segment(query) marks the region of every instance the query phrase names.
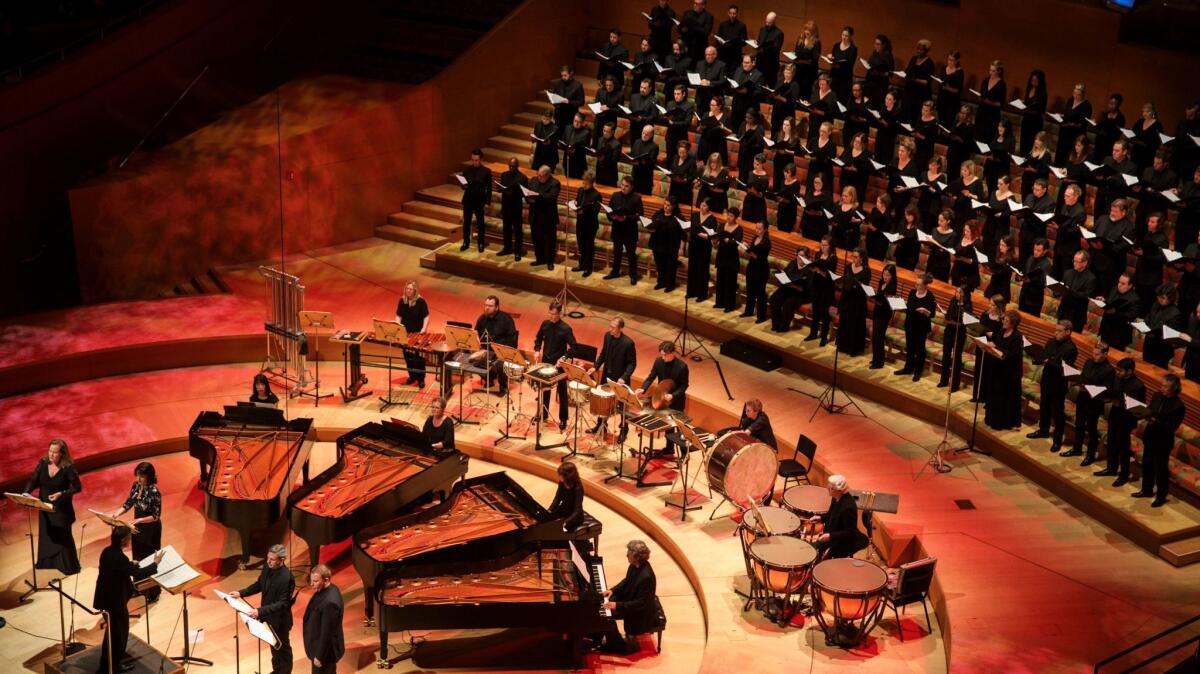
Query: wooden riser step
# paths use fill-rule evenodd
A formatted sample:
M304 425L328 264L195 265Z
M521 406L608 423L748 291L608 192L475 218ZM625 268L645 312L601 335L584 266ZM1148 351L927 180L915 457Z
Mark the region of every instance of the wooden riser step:
M408 229L394 225L380 225L374 230L377 237L422 248L433 249L445 244L449 240L445 236L422 231Z
M424 232L443 236L449 239L461 239L461 227L457 219L452 221L441 218L434 218L426 217L407 212L389 214L388 224L405 229Z

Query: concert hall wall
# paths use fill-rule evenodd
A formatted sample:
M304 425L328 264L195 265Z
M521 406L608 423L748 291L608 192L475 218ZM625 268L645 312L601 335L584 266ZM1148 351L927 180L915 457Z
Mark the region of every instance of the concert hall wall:
M281 236L276 145L243 148L193 162L157 162L129 175L101 178L70 191L83 299L89 302L132 298L203 272L213 266L277 257L281 249L292 253L367 237L420 188L443 183L471 149L493 134L536 89L546 87L561 63L570 61L586 27L582 3L530 0L513 13L434 79L405 91L399 99L284 140L282 156L284 222Z
M1025 0L1021 2L974 0L946 3L929 0L862 0L851 2L836 0L743 0L736 2L751 38L755 37L767 11L775 11L784 34L785 51L791 50L805 20L814 19L818 25L824 53L838 40L842 26L853 25L860 56L868 57L876 33L890 36L899 70L909 61L920 38L932 40L931 56L940 65L950 49L961 50L968 86L976 86L992 60L1003 60L1011 99L1022 93L1029 72L1037 67L1045 70L1051 109L1061 104L1076 82L1084 82L1094 106L1103 109L1110 92L1121 92L1125 99L1124 111L1129 125L1139 116L1142 102L1154 101L1168 133L1172 133L1187 103L1200 98L1200 60L1198 56L1132 44L1117 44L1120 14L1101 7L1103 3L1066 0ZM651 0L588 0L592 40L602 39L601 31L615 25L628 33L645 34L647 22L639 15L655 3ZM709 0L708 7L715 25L725 19L729 1ZM673 0L671 4L678 14L691 7L690 1Z

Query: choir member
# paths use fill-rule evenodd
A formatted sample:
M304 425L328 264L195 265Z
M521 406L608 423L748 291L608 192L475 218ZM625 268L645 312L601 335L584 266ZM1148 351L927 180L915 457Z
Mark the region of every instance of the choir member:
M912 198L912 191L904 184L903 177L918 178L920 172L923 167L915 161L915 145L912 139L908 137L902 137L899 142L895 163L888 168L888 191L892 196L894 207L897 211L904 211Z
M667 128L665 144L667 148L675 148L681 143L687 144L689 140L688 136L695 113L695 108L687 98L686 88L681 84L677 84L673 87L668 89L672 92L672 99L665 105L666 113Z
M637 652L637 644L624 638L616 627L615 619L623 620L626 633L632 635L651 631L657 620L656 610L656 580L654 572L649 563L650 550L646 544L639 540L632 540L628 543L626 556L629 566L623 579L604 593L602 608L611 611L614 619L609 630L601 640L601 651L628 655ZM702 4L703 0L697 0L697 5Z
M597 140L595 170L597 184L612 187L617 187L618 165L618 160L621 153L621 144L615 137L616 121L611 121L604 124Z
M752 109L757 111L761 93L761 87L766 81L761 73L756 67L754 57L748 54L739 58L740 66L734 69L730 77L736 85L730 84L730 94L733 119L738 120L745 119L747 111ZM772 84L775 80L769 80Z
M1130 251L1136 256L1134 283L1138 296L1147 299L1153 296L1156 288L1163 281L1165 262L1163 251L1170 249L1170 242L1161 228L1164 217L1162 213L1156 212L1147 217L1146 230L1141 239ZM1142 314L1149 311L1148 303L1142 306Z
M951 213L944 211L937 216L937 226L923 244L927 246L927 254L925 268L926 273L935 279L945 282L950 281L951 251L955 252L955 262L962 264L971 264L974 257L974 246L969 246L960 257L957 251L958 246L955 240L959 238L952 226ZM964 227L964 236L969 233L970 227ZM963 258L960 263L959 257Z
M654 174L659 154L659 147L654 141L654 125L647 125L642 128L640 137L632 141L628 154L631 164L631 174L634 190L639 194L649 195L653 193Z
M595 175L589 170L583 175L581 187L576 192L575 204L576 220L575 224L577 245L579 252L579 263L571 271L581 272L584 278L590 277L594 269L595 240L599 227L599 216L602 206L602 195L595 187Z
M1198 269L1197 261L1200 257L1200 243L1194 240L1184 248L1184 257L1173 265L1179 272L1177 277L1181 311L1190 314L1200 303L1200 269ZM1200 174L1200 168L1196 171Z
M397 305L396 312L396 319L405 329L407 333L411 334L427 332L430 316L427 303L420 293L416 281L408 281L405 286L404 292ZM420 354L405 351L406 368L408 375L404 383L414 385L419 389L424 389L426 381L426 361Z
M872 108L878 110L888 90L891 77L896 68L892 45L887 35L879 34L874 39L872 53L868 56L865 76L862 82L863 92Z
M688 239L687 252L688 259L687 274L687 297L702 302L708 299L711 274L712 248L712 240L716 232L717 222L711 211L709 199L701 198L698 206L693 213Z
M700 83L696 89L695 98L697 109L709 109L711 99L722 97L727 85L728 75L725 62L717 58L717 53L715 47L707 47L703 52L703 58L696 65L696 70Z
M1098 181L1096 195L1093 207L1093 213L1102 213L1106 211L1111 203L1117 199L1130 193L1125 176L1136 177L1139 173L1137 166L1131 159L1129 155L1130 144L1124 139L1119 139L1112 144L1111 154L1103 160L1101 170L1107 175Z
M713 96L707 103L708 112L698 125L699 133L698 156L703 157L709 157L713 154L718 154L721 165L728 164L728 157L727 136L734 132L726 125L726 115L723 98L719 96ZM716 212L723 212L723 207ZM729 123L736 126L734 122Z
M981 238L983 251L990 256L994 256L1000 239L1008 236L1011 230L1012 210L1012 204L1016 202L1016 195L1011 189L1011 178L1005 174L998 177L995 184L991 189L991 193L988 203Z
M972 289L964 285L957 285L944 315L945 324L943 329L942 350L943 356L941 374L937 387L942 388L949 386L952 393L958 391L961 382L962 370L962 356L967 336L967 332L964 322L964 314L972 314Z
M555 366L564 358L569 357L576 347L576 341L571 327L561 318L562 306L558 301L552 301L548 307L547 318L539 327L534 342L534 361L538 363L548 363ZM566 377L558 382L557 388L559 429L566 428L568 418L567 409L567 394ZM542 394L538 416L545 420L549 418L550 388L546 388Z
M691 207L694 202L694 187L699 174L696 158L690 151L690 145L687 140L681 140L674 147L675 153L668 163L669 177L668 196L673 197L680 206L684 205Z
M678 200L673 196L669 196L664 202L663 207L653 216L648 244L653 254L657 279L655 288L670 292L676 288L679 257L682 253L683 232L679 220Z
M744 183L753 170L754 159L762 153L765 147L764 132L759 121L759 112L751 109L744 112L742 124L739 129L738 142L738 178Z
M964 162L968 162L976 151L974 121L974 111L971 106L963 104L959 109L956 116L948 126L950 127L946 142L947 147L946 156L947 167L951 170L958 170Z
M1112 388L1115 378L1115 372L1107 357L1109 346L1100 339L1094 343L1092 357L1083 367L1080 374L1075 402L1074 436L1072 449L1061 454L1065 457L1082 456L1085 440L1087 447L1086 456L1094 460L1099 440L1098 421L1102 414L1107 394L1101 394L1095 398L1088 391L1086 386L1096 386L1106 390Z
M824 179L819 173L811 177L811 186L807 189L801 202L803 209L800 226L802 236L812 240L819 240L826 236L829 230L829 217L831 213L829 209L832 208L832 198L825 188Z
M1171 166L1179 176L1188 176L1194 172L1200 161L1200 145L1194 142L1189 145L1186 141L1190 137L1200 137L1200 101L1194 100L1185 107L1184 115L1178 122L1173 135L1178 141L1171 155Z
M1054 198L1049 194L1047 178L1038 178L1033 180L1029 194L1024 197L1023 204L1027 210L1019 216L1020 248L1021 259L1026 259L1031 255L1034 242L1045 238L1047 234L1046 222L1039 217L1053 214L1056 206Z
M976 228L972 223L968 223L963 226L961 235L956 240L952 239L953 245L953 263L950 270L950 282L954 285L965 285L973 290L979 286L981 281L979 253L979 241L976 235ZM944 211L939 216L939 222L943 219L949 220L949 211ZM1006 303L1009 298L1009 293L1006 287L1004 292L1000 294ZM987 297L992 297L994 293L985 293ZM939 236L936 230L932 236Z
M1128 482L1132 432L1138 427L1138 420L1127 406L1127 400L1131 400L1144 404L1146 400L1146 387L1135 374L1135 360L1131 358L1122 358L1115 367L1116 376L1110 391L1111 403L1106 419L1107 423L1106 442L1107 464L1105 468L1095 472L1096 476L1116 476L1120 486ZM1095 462L1095 457L1089 455L1080 465L1087 466Z
M897 267L909 270L915 269L919 259L920 245L917 232L921 225L918 208L915 204L911 204L903 210L898 233L900 237L895 243L893 258Z
M1018 308L1023 312L1035 316L1040 316L1044 302L1044 297L1047 277L1051 271L1052 265L1047 256L1048 243L1045 238L1035 241L1033 248L1032 255L1024 260L1024 272L1020 274L1021 279L1021 288L1018 298Z
M630 61L629 51L621 42L621 33L619 29L613 28L609 31L607 43L596 52L601 58L599 65L597 78L602 81L609 76L613 77L617 88L622 88L624 83L624 74L625 68L621 63Z
M1024 107L1021 111L1019 151L1023 154L1029 154L1032 150L1034 140L1043 129L1043 116L1046 112L1047 102L1047 90L1045 74L1041 69L1033 69L1028 78L1023 97L1021 101Z
M870 124L873 117L869 109L878 107L879 103L872 100L865 95L863 84L855 81L851 88L851 98L845 102L844 121L840 136L844 139L851 139L861 133L866 135L869 131Z
M764 19L764 25L759 29L757 39L758 44L756 61L765 81L772 84L777 81L780 63L780 58L784 40L784 33L776 24L777 13L772 11L767 13Z
M424 422L422 429L422 436L436 452L449 452L455 449L454 423L446 413L447 402L445 398L435 397L431 403L431 412Z
M856 189L850 185L842 189L840 197L840 202L834 210L834 217L832 223L832 231L835 247L848 251L858 248L860 240L861 227L865 218L859 209L859 204Z
M675 26L676 14L675 10L670 7L669 0L658 0L648 13L648 32L649 40L653 50L660 58L665 59L671 51L672 43L672 32Z
M1125 117L1120 108L1123 102L1123 96L1118 93L1114 93L1109 96L1106 108L1095 121L1095 142L1093 160L1098 163L1108 157L1115 142L1123 137L1121 129L1125 127Z
M1191 381L1200 383L1200 304L1192 312L1188 319L1187 327L1183 338L1186 342L1186 349L1182 359L1182 364L1185 378Z
M745 266L746 305L741 317L755 316L757 324L767 321L767 300L766 287L770 270L769 259L771 244L767 222L756 222L754 228L754 237L746 247L747 260Z
M847 187L854 187L857 194L866 197L868 182L873 171L871 156L867 149L867 135L864 131L852 136L850 141L843 150L841 156L832 162L841 168L839 179L839 186L842 190ZM890 204L891 198L887 198Z
M919 176L920 187L918 194L918 206L924 221L936 221L936 217L944 208L943 197L949 181L944 171L943 158L938 155L932 155L925 164L927 170ZM950 217L953 223L953 211Z
M885 193L879 193L876 198L873 207L862 225L863 237L865 241L869 257L880 261L884 260L890 245L885 235L894 231L890 212L891 198Z
M783 333L789 331L796 313L800 306L808 301L812 273L808 259L809 251L805 246L798 246L793 260L789 261L783 272L789 281L781 283L770 296L769 306L773 332Z
M688 74L693 68L693 60L688 54L687 47L683 40L678 40L672 44L671 53L665 57L664 65L666 69L658 76L664 80L665 91L674 91L675 86L688 86Z
M599 78L601 84L596 93L593 103L599 103L599 112L595 113L593 134L596 139L598 151L605 126L611 124L615 133L620 105L625 101L623 91L617 84L615 78L610 76Z
M1200 165L1192 171L1191 180L1179 186L1173 193L1181 199L1180 208L1178 212L1173 239L1177 250L1183 250L1196 243L1200 234Z
M483 252L486 246L484 209L491 201L493 181L492 172L488 167L482 165L482 150L477 148L471 151L469 165L462 170L464 182L460 185L463 190L462 202L463 242L460 249L464 251L469 248L471 237L471 220L473 215L477 225L477 244L479 252ZM550 123L550 137L554 134L553 123ZM554 151L555 161L558 154ZM548 119L545 114L542 120Z
M1076 332L1082 332L1086 326L1088 300L1097 293L1097 278L1089 268L1090 256L1086 251L1079 251L1072 257L1072 267L1064 272L1057 291L1061 295L1056 318L1070 320Z
M531 181L529 189L535 193L528 196L531 234L535 255L533 266L547 265L548 270L553 270L556 254L559 219L557 206L561 186L558 180L553 177L549 166L544 165L539 168L536 178Z
M633 191L633 180L628 176L621 178L621 190L610 197L609 205L610 209L609 218L612 224L611 232L612 248L612 269L603 279L610 280L618 278L622 272L622 258L627 259L631 285L636 285L638 277L636 250L638 242L638 228L643 212L643 202L641 196Z
M1055 165L1060 166L1067 162L1074 147L1075 140L1079 135L1086 134L1086 123L1092 116L1092 103L1086 99L1086 86L1082 83L1077 83L1074 87L1071 95L1068 99L1060 116L1062 120L1059 125L1058 141L1055 156Z
M624 334L625 320L620 317L615 317L609 321L609 328L604 337L602 346L588 374L595 377L602 384L606 382L615 382L621 384L629 384L636 368L637 359L636 348L631 338ZM607 421L607 417L598 417L591 433L598 433ZM626 420L623 416L620 420L620 437L624 438L627 428Z
M658 56L653 50L648 38L641 38L639 45L639 50L632 62L634 66L631 72L632 81L636 83L646 80L650 80L652 86L658 75Z
M1134 223L1127 218L1129 204L1123 199L1116 199L1109 205L1107 214L1096 218L1092 230L1095 236L1087 242L1093 253L1094 259L1093 265L1097 278L1097 289L1102 293L1106 293L1115 283L1116 277L1127 268L1127 253L1130 249L1129 239L1134 235Z
M801 97L801 89L795 78L796 64L789 64L784 67L782 76L774 85L774 89L766 92L768 100L772 105L771 122L771 129L773 134L777 134L785 120L791 119L794 123L797 102ZM808 92L804 92L804 96L809 96Z
M1006 303L1011 301L1011 282L1014 265L1020 263L1011 237L1004 237L999 240L996 253L988 259L987 266L990 273L988 282L984 289L984 295L989 297L996 295L1003 297Z
M828 190L833 188L833 161L837 156L837 147L833 137L833 124L827 121L820 124L815 141L810 141L808 148L809 159L807 172L809 187L817 176L823 177L823 184Z
M995 134L988 144L988 150L984 154L984 177L989 190L995 190L997 179L1003 176L1007 177L1015 146L1015 139L1013 138L1011 122L1006 118L1000 120L993 129Z
M585 514L583 509L584 491L584 486L576 465L569 461L564 461L557 467L558 482L556 491L548 511L556 518L563 520L562 531L571 531L583 523Z
M1165 374L1159 392L1154 395L1148 407L1148 421L1142 435L1143 441L1142 480L1141 489L1132 495L1139 498L1154 496L1152 507L1160 507L1165 504L1168 495L1170 478L1169 463L1170 455L1175 445L1176 432L1185 417L1185 407L1179 396L1181 385L1179 378L1173 374Z
M989 64L988 76L981 82L978 109L976 113L976 120L977 140L984 142L990 142L1001 120L1001 108L1007 101L1007 86L1004 80L1004 64L996 59Z
M1041 374L1039 405L1039 427L1025 436L1030 439L1053 438L1049 451L1056 454L1061 448L1065 429L1065 403L1068 387L1068 383L1064 371L1064 366L1074 367L1078 354L1077 348L1071 336L1072 328L1069 320L1059 320L1056 325L1054 333L1045 343L1041 356Z
M812 272L810 283L811 310L812 314L811 330L805 341L820 339L820 346L826 346L831 321L830 310L833 306L835 286L832 275L836 273L837 265L837 251L833 248L831 236L826 235L820 239L819 249L812 263Z
M274 544L269 549L257 579L241 590L228 593L235 599L248 597L258 594L262 595L259 608L250 611L250 617L265 623L272 628L279 643L271 652L272 674L284 674L290 672L292 667L292 650L290 642L290 633L293 625L292 608L296 594L295 580L291 571L286 565L289 549L281 544ZM373 601L366 604L368 619L373 615Z
M793 51L795 55L796 81L799 87L799 98L806 99L811 95L819 69L819 59L822 54L818 27L814 21L809 19L803 25Z
M867 297L866 290L871 284L871 272L866 260L866 251L860 247L849 252L849 258L841 280L841 291L837 307L838 327L835 346L838 350L851 356L861 355L866 350L867 328Z
M818 536L813 545L817 549L818 559L849 558L867 546L869 542L864 534L859 531L856 498L850 493L847 479L841 475L831 475L826 484L831 497L831 503L825 514L811 517L810 521L824 521L824 533Z
M751 223L765 223L767 215L766 197L769 190L769 176L766 169L766 156L760 153L753 157L753 169L747 173L739 173L745 190L742 207L742 216L745 221Z
M309 581L313 594L305 611L302 624L303 640L306 656L312 662L312 674L336 674L337 663L345 653L344 634L342 624L344 605L340 590L331 583L332 571L325 565L319 564L311 568Z
M671 409L682 412L685 408L686 398L686 392L689 386L689 370L687 364L678 356L675 343L668 341L663 341L658 348L658 355L647 377L643 380L642 387L635 391L635 395L642 396L657 382L670 381L672 385L671 390L664 395L663 399Z
M532 135L532 149L530 157L530 166L536 167L547 166L553 171L557 169L559 158L557 147L560 131L559 127L553 122L553 111L549 108L543 111L541 120L536 123Z
M887 263L883 269L877 283L872 312L871 331L871 348L872 356L869 369L880 369L884 367L885 359L886 331L891 321L894 312L887 298L897 295L896 265Z
M693 9L685 10L680 20L679 27L680 37L688 46L688 54L693 61L698 61L704 57L709 36L713 27L713 15L706 10L706 0L693 0Z
M1176 287L1171 283L1164 283L1157 288L1155 295L1156 300L1145 319L1145 324L1150 328L1143 339L1143 361L1164 368L1174 359L1175 352L1171 342L1164 337L1164 327L1168 327L1176 331L1183 331L1184 317L1175 303Z
M961 66L961 53L956 50L951 50L947 56L946 64L941 68L940 77L934 77L935 81L940 80L938 93L936 99L939 121L945 127L952 127L961 108L961 95L964 84L964 71ZM955 164L950 162L951 167Z
M1064 188L1063 203L1054 219L1057 229L1055 239L1053 272L1055 277L1062 278L1071 265L1075 255L1082 247L1081 231L1086 219L1086 212L1082 202L1083 188L1075 183Z
M748 30L746 24L739 19L739 9L737 5L732 4L727 7L727 19L723 20L717 27L715 37L717 45L717 56L723 62L731 66L741 62L742 51L748 37Z
M1103 314L1098 329L1098 336L1113 348L1124 351L1132 341L1133 323L1142 313L1142 297L1135 291L1130 274L1121 274L1117 284L1103 301ZM1145 298L1150 299L1154 294L1152 289Z
M1003 297L999 296L988 297L988 309L980 318L981 334L986 337L1001 330L1007 305ZM989 384L992 378L988 368L993 362L985 353L984 348L976 347L975 352L971 403L973 403L984 397L979 394L981 386L986 379Z
M921 111L910 124L911 128L911 136L915 142L915 148L914 159L919 166L926 166L931 159L935 158L935 145L939 138L938 124L932 100L927 100L912 108Z
M133 581L149 577L157 573L157 566L164 554L163 549L156 552L147 566L141 566L127 557L125 551L131 546L132 532L127 526L113 527L110 538L110 544L101 552L93 608L107 612L107 636L102 642L97 672L124 672L133 670L137 665L132 662L120 662L126 655L129 632L129 619L128 602L135 593Z
M912 381L918 381L923 377L927 352L927 339L932 327L932 318L937 309L937 304L932 292L927 288L932 278L927 274L918 274L914 289L909 292L906 304L906 312L904 325L906 353L904 366L895 372L896 376L912 375Z
M637 92L633 93L630 98L628 119L629 127L628 135L635 139L644 137L643 131L646 126L652 126L658 119L658 107L652 79L646 78L639 81ZM651 135L653 138L653 128Z
M1179 187L1179 179L1175 172L1168 165L1165 151L1160 150L1154 157L1151 166L1143 171L1138 182L1132 189L1139 198L1139 208L1140 216L1137 220L1137 231L1139 235L1144 233L1147 221L1152 213L1164 212L1173 205L1163 194Z
M838 97L833 88L832 80L827 73L821 73L818 77L816 89L808 106L809 115L808 120L808 133L810 145L816 142L820 128L826 123L831 123L838 111ZM848 91L845 98L849 98Z
M562 161L567 177L576 180L582 177L587 168L586 150L592 146L591 132L585 125L586 116L581 112L576 114L572 120L571 125L565 128L558 142L559 146L562 150Z
M1021 165L1021 194L1023 199L1031 194L1037 180L1048 181L1050 168L1051 154L1048 147L1048 134L1044 131L1039 131L1032 143L1032 147L1028 152ZM1051 205L1054 200L1051 196Z
M500 174L499 183L501 190L502 248L499 252L498 256L514 255L514 260L520 262L524 253L524 238L523 217L524 199L522 189L528 186L528 180L520 169L518 159L514 157L509 159L508 170Z
M876 128L874 152L876 161L885 164L892 162L895 149L899 123L900 106L895 90L889 90L884 96L882 105L879 110L874 112Z
M1086 184L1091 181L1091 171L1088 167L1091 154L1087 135L1082 133L1075 138L1066 162L1061 171L1055 171L1059 186L1059 199L1060 207L1064 199L1066 188L1074 185L1078 187Z
M573 68L569 65L564 64L560 69L560 78L553 83L551 92L568 100L564 103L558 103L553 106L555 123L560 128L565 128L570 124L584 103L585 98L584 89L582 83L575 79Z
M845 26L841 32L839 42L835 43L828 57L831 62L829 73L833 90L842 98L849 98L850 89L853 79L853 70L858 58L858 50L853 40L854 30L852 26Z
M739 221L740 211L737 207L730 207L727 218L715 238L715 263L716 271L715 294L715 307L729 313L737 309L738 282L738 273L740 269L739 245L742 240L742 229Z
M773 173L772 188L777 194L788 176L794 177L796 151L800 142L795 130L795 121L793 117L786 117L773 133L772 157L773 167ZM791 171L787 167L792 167Z
M1138 175L1150 166L1153 158L1161 144L1160 134L1163 129L1153 103L1147 102L1142 105L1142 114L1132 127L1134 135L1131 141L1131 158L1138 169Z
M489 342L501 344L515 348L518 342L518 331L511 315L500 309L500 299L495 295L489 295L485 298L483 311L474 324L474 331L482 336L486 336ZM507 391L507 380L498 361L492 358L494 372L489 373L489 380L493 375L498 381L498 394L504 396ZM492 350L489 344L488 351Z
M931 102L932 96L932 77L934 73L935 64L928 54L932 43L926 39L922 39L917 42L915 55L911 57L904 71L904 90L902 104L907 122L913 123L916 119L916 112L927 102ZM932 103L929 110L932 114Z
M48 445L46 456L40 459L24 488L23 493L29 496L37 488L39 500L53 505L53 511L38 510L38 553L35 567L42 569L55 569L65 575L74 575L80 572L78 551L70 529L75 519L73 496L81 491L81 482L65 441L61 439L52 439Z
M1019 330L1022 315L1015 309L1010 309L1005 312L1001 330L992 333L988 340L1001 356L990 355L997 359L988 373L991 377L991 381L981 382L986 406L985 423L991 428L997 430L1010 430L1019 428L1021 424L1022 392L1021 384L1023 365L1023 337Z
M728 206L728 192L731 180L727 170L723 165L723 161L719 153L714 152L707 155L707 162L704 169L696 180L697 190L697 202L707 202L711 210L716 213L724 213Z
M270 382L266 375L262 371L254 375L252 383L252 392L248 400L261 406L277 406L279 398L271 389Z

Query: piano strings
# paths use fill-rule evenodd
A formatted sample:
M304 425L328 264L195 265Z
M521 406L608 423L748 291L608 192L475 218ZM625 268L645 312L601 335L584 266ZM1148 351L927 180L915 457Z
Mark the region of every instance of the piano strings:
M434 459L388 446L387 455L361 446L361 439L356 439L354 443L347 443L343 449L344 466L340 472L297 505L301 510L328 517L340 517L352 511L360 505L373 499L407 479L416 475L435 463Z
M244 499L265 499L278 492L287 473L287 469L304 435L293 431L268 431L246 436L241 429L232 432L228 429L200 428L196 435L207 440L212 446L215 454L214 473L219 472L219 478L215 474L209 489L214 496Z
M514 508L502 493L480 486L456 493L449 511L425 523L399 528L364 542L363 549L373 558L380 561L392 561L482 538L535 525L537 520Z
M575 568L567 549L539 550L508 567L496 571L458 576L436 576L388 581L381 595L382 603L393 606L447 604L527 603L550 603L560 601L576 601L579 597L580 591L575 579Z

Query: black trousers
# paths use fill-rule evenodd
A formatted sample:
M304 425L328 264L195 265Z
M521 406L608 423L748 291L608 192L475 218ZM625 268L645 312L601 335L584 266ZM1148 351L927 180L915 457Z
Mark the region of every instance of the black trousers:
M785 332L789 330L799 307L803 304L804 298L802 293L789 286L781 286L770 296L769 303L770 314L772 321L772 329L781 332Z
M906 331L906 355L904 369L908 370L916 374L923 374L925 366L927 354L926 343L927 333L912 331Z
M1169 465L1170 447L1160 448L1147 445L1144 449L1142 464L1142 491L1155 493L1157 498L1165 499L1168 495L1169 485Z
M1041 393L1041 400L1039 422L1039 430L1044 433L1050 433L1052 437L1052 443L1056 446L1061 446L1065 430L1065 391L1052 391L1043 387Z
M502 212L502 226L503 248L514 251L518 256L523 255L524 249L524 231L520 209L515 209L517 213Z
M593 271L594 267L595 247L595 240L598 229L598 225L585 225L577 223L576 230L576 238L580 256L579 263L579 267L588 272Z
M473 216L477 223L477 242L480 247L485 246L485 231L484 208L484 202L472 203L464 198L462 205L463 233L463 245L470 245L471 239L471 221Z
M956 326L946 326L943 336L943 359L940 383L944 384L948 382L953 389L958 389L960 385L962 372L962 358L966 337L966 332L962 325Z
M1102 409L1095 409L1091 400L1084 404L1077 403L1075 419L1075 435L1073 445L1073 451L1079 451L1083 448L1085 434L1087 437L1087 457L1094 457L1098 444L1098 420Z
M132 553L135 559L139 560L151 555L161 548L161 540L162 526L161 521L143 523L138 525L138 533L133 535L132 542ZM161 594L161 586L154 584L142 593L149 601L155 601Z
M109 660L109 640L112 645L112 652L117 654L112 669L118 671L119 666L125 655L129 633L129 615L127 606L123 605L117 609L110 612L109 617L109 623L110 639L103 639L97 671L107 672Z
M877 366L882 366L885 361L886 331L890 321L885 321L876 314L873 316L871 332L871 345L872 355L871 364Z
M1128 479L1130 470L1131 444L1131 435L1134 428L1126 428L1113 424L1110 420L1106 443L1107 458L1106 463L1106 469L1111 472L1116 472L1120 478Z
M558 417L561 426L565 427L567 422L568 416L567 379L563 378L554 387L557 393L558 405ZM551 390L548 386L543 391L540 412L544 419L549 416L549 410Z
M314 663L312 666L312 674L336 674L336 662L326 663L323 662L321 667L317 667Z
M405 352L404 356L408 370L408 376L415 380L416 384L422 388L425 384L425 374L426 362L423 356Z
M537 231L533 233L535 249L535 258L542 263L551 265L554 264L557 251L557 228L555 224L547 224L543 223L538 226Z
M622 256L626 258L629 268L629 278L636 280L638 276L636 250L638 242L636 232L633 236L623 235L613 237L612 265L611 274L620 276L622 268Z
M767 280L765 272L746 275L746 304L744 310L746 314L755 314L757 320L765 320L767 316L767 303L766 288Z
M286 629L281 626L272 625L280 644L280 648L271 650L271 658L272 674L291 674L293 667L293 654L289 636L290 629Z
M653 253L658 279L658 284L668 290L673 290L677 285L677 280L678 258L675 251L662 251L656 250Z

